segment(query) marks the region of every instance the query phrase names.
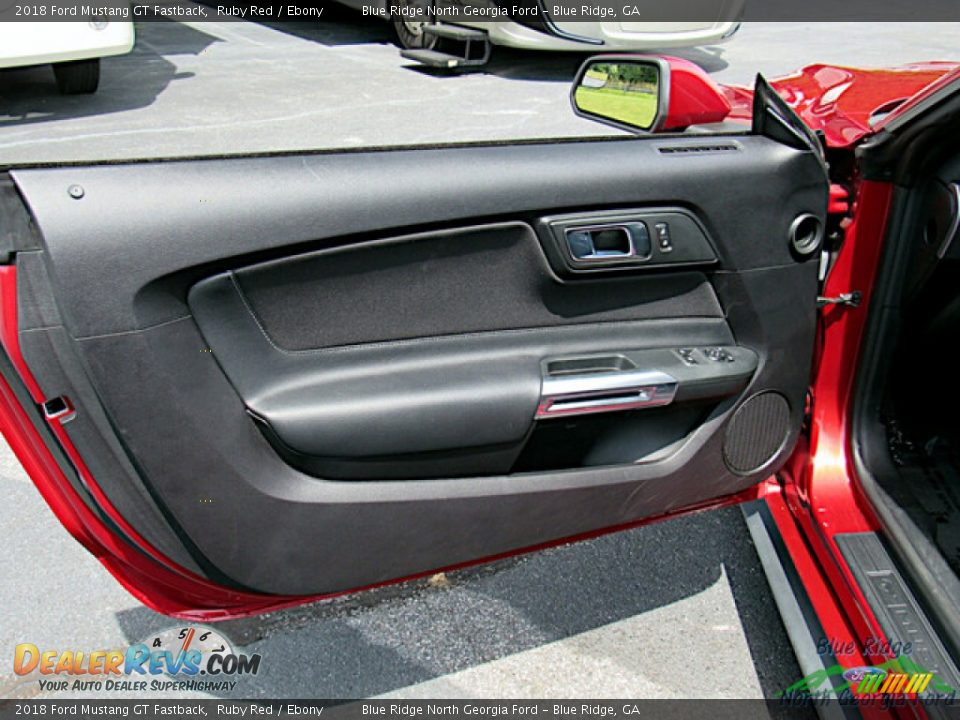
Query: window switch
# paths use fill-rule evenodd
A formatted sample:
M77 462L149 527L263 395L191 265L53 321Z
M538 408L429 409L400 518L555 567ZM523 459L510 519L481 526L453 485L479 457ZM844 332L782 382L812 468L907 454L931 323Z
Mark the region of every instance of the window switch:
M704 355L710 360L714 362L733 362L736 360L729 351L723 348L705 348L703 351Z

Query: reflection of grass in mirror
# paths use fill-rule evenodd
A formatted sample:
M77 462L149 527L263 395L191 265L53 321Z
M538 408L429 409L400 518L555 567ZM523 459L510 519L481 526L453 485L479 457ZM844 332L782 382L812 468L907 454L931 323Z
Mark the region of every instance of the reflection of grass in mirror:
M606 87L586 87L581 85L577 88L575 98L577 106L585 112L627 124L642 129L647 129L651 127L657 114L658 100L656 93L623 90Z

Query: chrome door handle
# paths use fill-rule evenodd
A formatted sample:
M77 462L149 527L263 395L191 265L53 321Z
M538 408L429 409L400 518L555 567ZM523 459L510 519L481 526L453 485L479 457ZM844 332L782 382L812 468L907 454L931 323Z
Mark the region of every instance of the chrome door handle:
M668 405L673 401L677 390L677 380L672 376L660 371L638 370L589 373L575 375L545 376L542 382L541 397L536 414L537 419Z
M649 231L645 223L641 222L601 224L566 228L564 232L568 251L573 259L578 261L601 262L614 261L627 258L634 260L646 260L651 256L652 248Z

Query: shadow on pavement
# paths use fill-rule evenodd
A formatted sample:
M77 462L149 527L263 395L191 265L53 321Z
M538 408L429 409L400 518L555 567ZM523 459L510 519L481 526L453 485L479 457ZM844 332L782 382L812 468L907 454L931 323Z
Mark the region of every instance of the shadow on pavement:
M100 87L96 93L89 95L62 96L58 94L52 70L48 65L0 71L0 129L47 121L107 114L150 106L171 82L193 77L193 73L177 73L175 65L168 60L168 56L186 54L197 55L219 39L179 22L155 21L148 24L137 24L137 41L132 54L102 59Z
M769 696L798 679L798 669L738 508L682 518L449 574L449 586L435 587L424 581L415 581L258 617L217 624L217 629L240 646L264 656L259 676L242 679L244 697L283 697L360 698L385 693L560 640L669 605L707 590L727 575L763 692ZM131 643L177 622L141 608L119 612L116 620ZM701 662L691 651L691 664Z
M364 17L357 11L330 2L324 9L324 20L316 23L272 21L259 21L264 26L306 40L332 47L376 43L389 44L394 42L395 36L389 23L376 18Z
M374 43L395 44L395 36L389 24L377 18L366 17L349 8L332 4L325 8L324 22L315 23L291 22L260 22L265 26L278 31L331 47ZM464 73L491 74L508 79L524 81L550 81L570 83L584 58L601 51L568 52L522 50L506 47L495 47L489 63L483 67L464 70ZM722 46L657 50L656 54L673 55L687 59L697 64L709 73L718 72L729 66L722 58ZM460 74L411 63L405 66L412 71L435 77L456 78Z
M496 47L488 65L480 70L507 79L525 81L549 81L571 83L577 71L584 60L597 52L554 52L519 50L511 48ZM694 62L709 73L718 72L726 68L727 64L721 57L722 50L718 48L684 48L673 50L658 50L655 54L677 56Z
M478 68L468 68L454 72L411 63L406 66L408 70L439 78L455 78L462 74L491 74L505 79L523 81L538 81L570 83L584 60L595 53L520 50L514 48L494 47L490 60L486 65ZM729 65L722 58L722 48L689 48L658 50L656 54L674 56L690 60L709 73L719 72Z

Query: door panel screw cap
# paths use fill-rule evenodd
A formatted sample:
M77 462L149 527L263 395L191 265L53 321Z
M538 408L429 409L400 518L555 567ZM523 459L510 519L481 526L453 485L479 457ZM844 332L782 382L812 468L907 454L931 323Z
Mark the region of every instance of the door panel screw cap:
M72 198L76 199L80 199L84 196L85 192L81 185L76 184L68 186L68 193Z

